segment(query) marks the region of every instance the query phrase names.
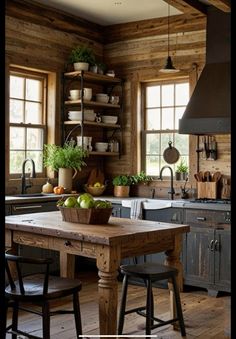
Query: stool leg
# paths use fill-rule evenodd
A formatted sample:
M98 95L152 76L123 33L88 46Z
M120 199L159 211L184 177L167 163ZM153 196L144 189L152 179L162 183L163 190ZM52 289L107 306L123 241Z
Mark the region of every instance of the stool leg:
M19 304L16 300L13 305L13 309L12 322L12 329L13 331L17 331L18 327L18 316L19 308L18 310ZM17 339L17 335L16 334L12 334L12 339Z
M118 329L118 334L122 334L124 323L125 312L126 304L127 293L128 285L128 276L126 275L124 275L122 287L122 291L121 302L119 314Z
M74 293L73 296L73 305L74 315L76 330L77 338L79 338L79 337L82 333L81 317L80 310L79 297L78 293Z
M50 312L49 303L46 301L45 300L42 307L43 329L43 339L50 339Z
M179 290L177 287L176 278L177 277L173 276L172 279L173 286L175 299L176 304L177 316L179 320L180 330L181 328L181 334L182 336L186 336L185 326L183 316L181 304Z
M150 335L151 333L151 326L153 322L151 318L153 317L153 302L152 287L152 283L150 279L147 279L146 281L147 285L147 289L146 306L146 335Z

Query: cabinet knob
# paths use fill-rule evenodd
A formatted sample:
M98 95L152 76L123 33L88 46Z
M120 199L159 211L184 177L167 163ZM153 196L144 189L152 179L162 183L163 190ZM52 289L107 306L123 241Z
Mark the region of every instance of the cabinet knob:
M216 251L220 251L220 244L218 240L215 240L214 245L215 252Z
M213 238L210 242L209 247L207 247L211 250L209 251L214 251L214 242Z

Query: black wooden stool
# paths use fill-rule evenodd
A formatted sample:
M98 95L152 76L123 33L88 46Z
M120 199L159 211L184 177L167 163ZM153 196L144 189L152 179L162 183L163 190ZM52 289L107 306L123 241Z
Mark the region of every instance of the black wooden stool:
M178 321L180 326L181 334L182 336L186 336L185 328L181 305L180 296L176 281L176 277L178 273L177 269L167 266L154 263L144 263L146 264L123 265L120 268L121 272L124 276L123 280L121 302L119 315L118 330L118 334L122 334L124 323L125 315L131 313L135 312L140 315L146 317L146 335L150 335L152 329L169 324L173 323ZM167 279L173 284L173 289L175 301L176 305L177 317L166 321L154 317L154 309L152 287L152 282L164 280ZM126 307L127 292L129 280L129 277L136 277L143 279L147 289L146 306L139 307L125 311ZM154 324L154 321L158 322L158 324ZM142 311L146 310L146 312Z

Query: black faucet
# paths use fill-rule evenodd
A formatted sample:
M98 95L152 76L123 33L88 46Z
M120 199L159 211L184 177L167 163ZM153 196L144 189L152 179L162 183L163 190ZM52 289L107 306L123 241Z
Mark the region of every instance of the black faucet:
M171 194L171 200L175 199L174 198L175 191L173 185L173 171L171 167L169 166L163 166L160 171L160 174L159 179L163 180L162 178L162 174L163 170L168 168L170 170L171 176L171 184L170 191L167 193Z
M26 194L26 189L32 186L31 184L26 184L25 167L27 161L30 161L32 165L32 169L30 177L33 178L37 177L36 176L35 168L35 164L33 160L34 159L28 158L24 160L22 166L22 174L21 178L22 182L21 194Z

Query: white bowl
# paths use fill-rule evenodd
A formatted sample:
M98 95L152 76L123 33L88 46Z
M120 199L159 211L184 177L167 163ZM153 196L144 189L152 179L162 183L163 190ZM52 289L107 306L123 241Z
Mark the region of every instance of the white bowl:
M69 110L68 115L69 120L82 120L82 111L70 111ZM84 111L84 120L89 121L94 121L95 119L96 114L91 110L92 111Z
M102 142L96 142L95 145L95 150L99 152L106 152L108 148L108 143Z
M96 94L96 101L99 102L104 103L108 103L109 99L109 96L107 94L99 93L101 94Z
M112 124L116 124L118 120L118 117L116 116L101 116L102 121L103 123Z

